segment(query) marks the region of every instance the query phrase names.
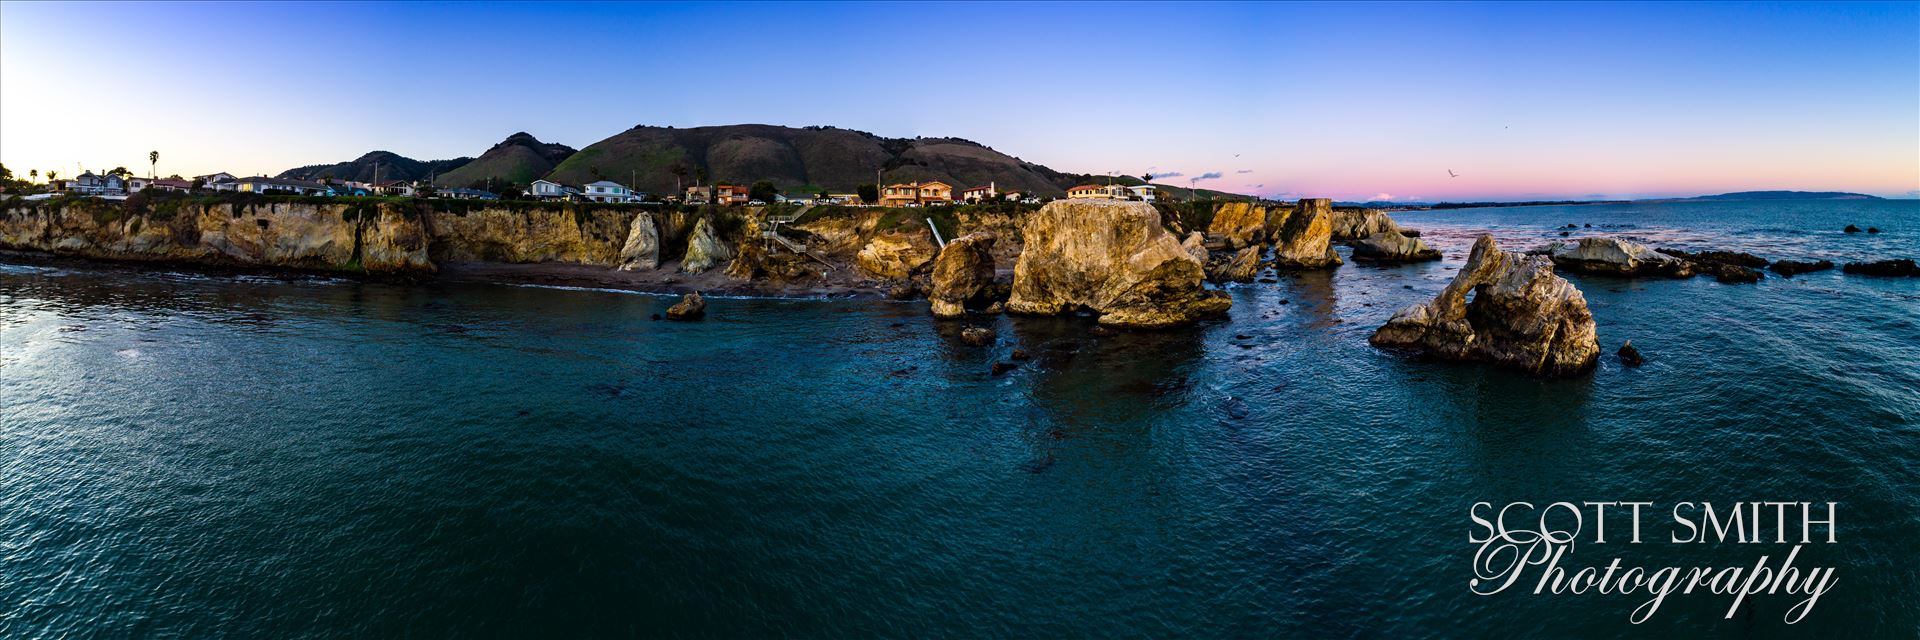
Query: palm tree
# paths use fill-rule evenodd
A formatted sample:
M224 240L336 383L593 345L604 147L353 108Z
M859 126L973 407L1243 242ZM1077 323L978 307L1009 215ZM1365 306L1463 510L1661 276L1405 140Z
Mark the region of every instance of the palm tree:
M150 165L150 178L157 175L156 171L159 154L157 150L153 151L150 151L149 155Z
M37 182L38 176L39 173L37 169L30 169L29 174L30 178L30 182Z
M50 170L46 172L47 180L51 183L57 181L58 171L56 170Z

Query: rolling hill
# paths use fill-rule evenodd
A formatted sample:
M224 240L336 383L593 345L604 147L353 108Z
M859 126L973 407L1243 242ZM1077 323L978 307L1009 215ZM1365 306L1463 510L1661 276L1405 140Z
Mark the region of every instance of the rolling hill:
M543 143L529 133L517 132L492 147L477 158L457 168L440 174L435 180L435 185L443 187L463 187L490 180L499 185L525 185L548 174L558 165L576 152L573 148L558 143Z
M600 179L635 182L638 190L672 193L677 183L690 184L701 177L705 183L770 180L783 190L852 191L858 184L872 183L878 170L886 183L939 179L959 189L994 182L1003 190L1019 189L1050 196L1064 195L1065 174L1009 156L974 142L955 138L884 138L863 132L831 127L796 128L768 125L733 125L693 128L635 127L582 149L558 165L548 179L573 185Z
M337 179L370 182L375 180L376 172L380 181L395 180L412 181L427 180L431 177L451 171L467 164L474 159L465 157L447 160L419 161L387 151L373 151L351 161L334 164L310 165L282 171L277 177L284 179L317 180L328 177Z

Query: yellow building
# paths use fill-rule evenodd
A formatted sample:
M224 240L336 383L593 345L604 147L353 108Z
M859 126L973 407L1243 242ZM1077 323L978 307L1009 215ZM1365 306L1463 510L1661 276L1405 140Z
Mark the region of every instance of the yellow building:
M1068 190L1068 197L1076 199L1128 199L1130 194L1126 187L1119 185L1107 185L1085 184L1073 187Z
M911 204L923 205L934 204L946 204L952 202L952 186L938 181L903 183L888 185L881 192L881 206L903 206Z

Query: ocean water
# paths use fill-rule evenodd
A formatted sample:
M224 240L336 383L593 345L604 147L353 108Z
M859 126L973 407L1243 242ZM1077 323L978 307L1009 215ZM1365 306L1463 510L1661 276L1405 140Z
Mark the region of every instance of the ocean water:
M1086 319L997 319L998 347L966 348L918 302L714 299L704 323L651 322L672 300L649 295L480 284L393 285L311 277L233 277L103 264L0 264L0 637L756 636L1283 637L1639 636L1913 638L1920 630L1920 280L1817 273L1753 284L1571 277L1588 298L1607 354L1630 338L1650 360L1633 370L1606 356L1591 375L1551 382L1474 365L1426 361L1371 349L1365 338L1397 308L1432 297L1453 275L1475 233L1488 229L1512 249L1556 239L1563 224L1675 246L1748 250L1770 258L1920 257L1920 208L1913 202L1773 202L1515 208L1396 214L1448 255L1443 262L1383 268L1356 265L1235 288L1232 318L1184 330L1089 336ZM1837 501L1837 543L1804 546L1798 564L1837 568L1838 583L1798 625L1781 622L1798 597L1762 593L1726 620L1729 596L1671 595L1647 624L1627 622L1644 595L1471 593L1473 502L1654 501L1653 520L1678 501ZM1626 543L1581 545L1569 570L1618 557L1627 566L1749 566L1792 545ZM1036 356L1009 374L988 373L1018 345ZM1877 236L1839 234L1848 222L1887 230Z

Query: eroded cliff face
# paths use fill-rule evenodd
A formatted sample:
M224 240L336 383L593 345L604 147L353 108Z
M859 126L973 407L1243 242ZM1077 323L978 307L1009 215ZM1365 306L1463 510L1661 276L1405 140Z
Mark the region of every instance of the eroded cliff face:
M609 209L582 211L558 206L550 208L512 209L504 207L487 207L463 212L434 210L429 221L434 240L433 256L436 261L529 263L560 262L616 267L624 263L622 252L629 239L630 226L634 213Z
M120 202L87 201L56 206L22 207L0 213L0 248L38 251L98 259L165 261L376 272L422 272L436 269L428 254L430 238L418 213L401 205L344 203L181 204L157 210L130 211Z

